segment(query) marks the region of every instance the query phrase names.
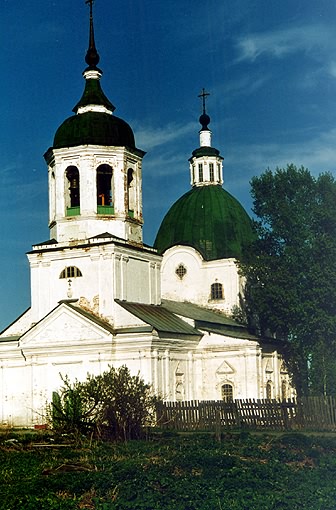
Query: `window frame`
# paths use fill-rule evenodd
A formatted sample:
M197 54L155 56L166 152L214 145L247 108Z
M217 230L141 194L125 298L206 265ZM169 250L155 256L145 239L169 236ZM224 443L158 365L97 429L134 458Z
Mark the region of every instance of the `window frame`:
M79 169L74 165L69 165L65 170L65 183L66 187L65 192L67 198L66 201L66 216L75 216L80 214L80 176Z
M232 402L234 399L234 391L233 384L228 382L227 382L221 385L221 399L225 402Z
M187 274L187 270L186 266L182 263L181 263L176 267L175 272L176 276L182 281L186 275Z
M271 400L273 397L273 382L270 380L269 379L266 383L266 398L267 400Z
M209 178L210 182L214 182L215 181L214 168L214 163L210 162L209 165Z
M61 272L59 276L59 279L65 279L81 277L83 276L81 270L76 266L66 266Z
M214 301L219 301L224 299L224 288L222 283L219 282L215 282L211 284L210 291L211 300Z
M96 169L96 192L97 210L97 214L114 214L114 207L113 184L113 168L108 164L102 164L99 165Z
M199 182L203 182L204 181L203 164L204 163L199 163L198 166L198 176Z

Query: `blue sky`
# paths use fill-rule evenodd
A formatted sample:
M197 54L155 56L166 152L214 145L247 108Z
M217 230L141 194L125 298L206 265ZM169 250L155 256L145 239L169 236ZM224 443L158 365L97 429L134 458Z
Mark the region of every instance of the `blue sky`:
M198 144L200 101L197 96L204 86L211 94L207 102L214 144L224 158L225 188L238 198L250 213L251 204L249 180L269 167L284 166L290 162L307 167L314 174L330 170L335 176L336 160L336 4L334 0L165 0L96 0L94 7L96 45L101 58L99 66L104 72L101 83L105 93L117 108L115 114L128 122L135 132L136 145L147 152L143 162L144 242L152 244L163 216L173 202L190 188L188 159ZM24 0L20 2L2 0L0 8L1 79L0 83L1 111L0 122L0 276L1 288L0 331L30 305L29 267L25 254L32 246L49 238L48 218L47 169L42 156L52 143L54 133L81 96L84 84L82 74L88 41L88 8L83 0Z

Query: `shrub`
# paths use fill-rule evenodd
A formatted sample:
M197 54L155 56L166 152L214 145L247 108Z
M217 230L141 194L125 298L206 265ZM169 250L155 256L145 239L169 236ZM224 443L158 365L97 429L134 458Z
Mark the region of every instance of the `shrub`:
M48 407L48 415L54 430L60 433L77 433L86 434L94 428L94 419L92 406L85 398L85 384L76 380L74 383L71 383L67 377L62 378L64 385L59 392L53 392L51 404Z
M155 405L158 399L153 395L150 385L145 383L139 375L133 376L125 365L117 369L111 367L99 376L88 375L85 382L76 381L71 384L67 377L62 378L64 385L59 392L53 394L53 399L49 407L49 414L53 429L59 432L103 435L108 438L120 440L137 439L143 435L144 427L153 423L155 415Z

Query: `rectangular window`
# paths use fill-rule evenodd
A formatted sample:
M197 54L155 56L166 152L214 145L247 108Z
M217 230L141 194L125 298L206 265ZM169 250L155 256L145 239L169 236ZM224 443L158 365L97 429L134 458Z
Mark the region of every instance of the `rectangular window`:
M216 282L211 285L211 299L214 300L221 300L224 298L223 285L220 283Z
M214 165L213 163L209 163L209 177L211 182L214 182Z
M201 162L198 166L199 180L199 182L203 182L203 165Z

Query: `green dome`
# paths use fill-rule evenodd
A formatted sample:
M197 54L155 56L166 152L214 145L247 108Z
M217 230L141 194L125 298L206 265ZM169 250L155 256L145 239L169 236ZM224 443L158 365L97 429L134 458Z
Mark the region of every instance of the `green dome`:
M213 260L225 258L240 258L243 248L254 239L251 220L239 202L219 185L210 185L206 186L195 187L181 197L170 209L163 220L156 237L154 246L160 253L177 244L190 246L199 251L205 260Z
M135 148L134 134L130 126L123 120L111 114L92 111L74 115L63 122L56 132L53 144L54 149L84 145L123 146L131 148Z

